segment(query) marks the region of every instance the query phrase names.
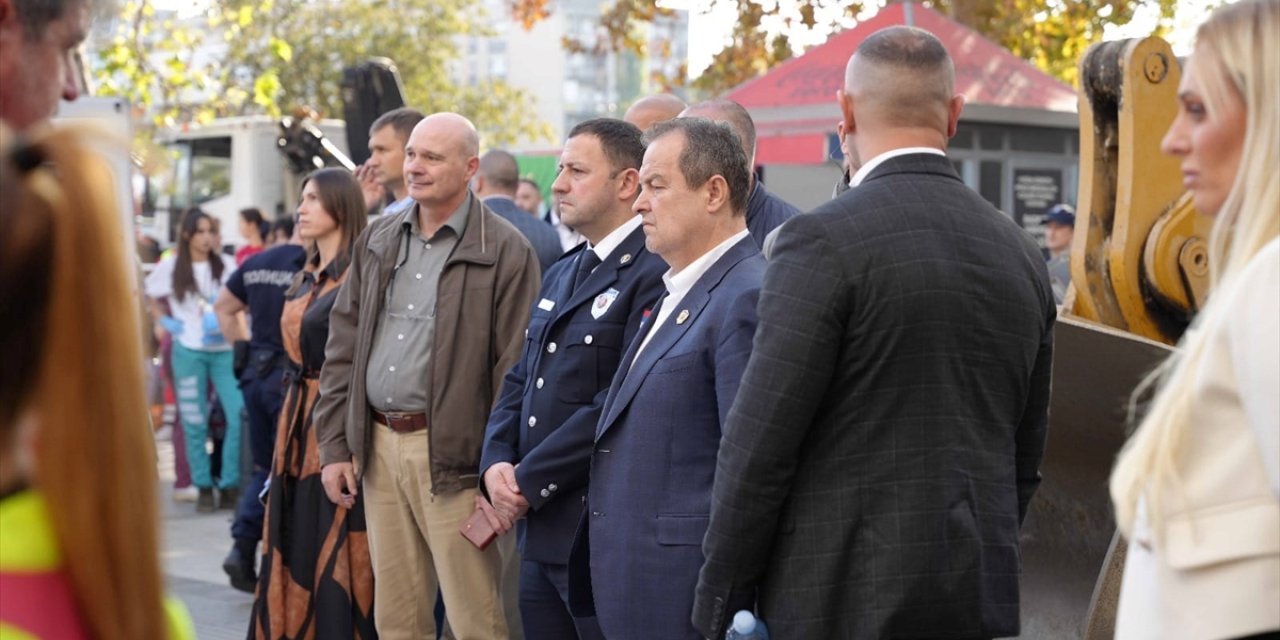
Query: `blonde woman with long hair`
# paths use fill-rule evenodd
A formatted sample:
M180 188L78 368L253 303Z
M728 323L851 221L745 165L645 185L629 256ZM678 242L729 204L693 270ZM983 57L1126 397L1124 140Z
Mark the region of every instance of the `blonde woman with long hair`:
M72 131L38 132L21 142L0 125L0 298L5 305L0 325L0 443L0 637L119 640L192 637L191 623L179 606L166 606L158 552L159 534L155 451L144 398L140 325L124 249L125 240L108 167Z
M1119 527L1129 542L1116 628L1116 638L1203 639L1280 636L1280 490L1280 0L1247 0L1218 8L1198 30L1196 46L1183 75L1178 114L1161 147L1182 160L1183 177L1198 210L1215 218L1210 244L1214 283L1210 300L1183 339L1179 349L1135 394L1135 402L1157 389L1144 418L1120 456L1109 484Z

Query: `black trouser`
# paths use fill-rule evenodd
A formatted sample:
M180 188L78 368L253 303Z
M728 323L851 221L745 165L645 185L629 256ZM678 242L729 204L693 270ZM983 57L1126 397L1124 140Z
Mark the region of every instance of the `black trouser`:
M262 538L265 510L258 497L271 470L275 436L283 401L284 355L271 350L251 350L249 363L240 380L240 386L248 419L246 425L253 467L251 475L238 504L231 530L233 538L257 541Z

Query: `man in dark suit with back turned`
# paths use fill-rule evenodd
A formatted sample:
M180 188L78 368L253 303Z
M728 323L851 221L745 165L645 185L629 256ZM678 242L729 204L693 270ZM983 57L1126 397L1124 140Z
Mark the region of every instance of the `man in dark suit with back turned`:
M474 191L484 205L516 227L527 239L537 255L541 269L544 274L563 254L559 239L554 229L529 215L515 204L514 198L519 184L518 164L514 156L503 150L491 150L482 156L473 184Z
M755 347L721 445L693 621L703 635L719 638L735 610L754 607L778 638L871 639L908 638L986 638L1019 634L1019 530L1038 480L1046 432L1055 307L1046 269L1033 239L961 182L943 151L960 115L964 99L953 94L953 65L943 45L927 31L895 26L868 36L849 61L839 101L851 145L866 162L852 178L852 190L781 228L761 294Z
M647 247L667 262L666 291L632 342L608 391L592 454L586 515L569 566L572 607L582 604L588 572L599 625L609 640L676 640L699 637L689 621L710 507L712 482L723 425L750 354L756 321L756 303L766 264L744 223L750 171L739 141L728 127L700 118L678 118L654 125L645 135L649 142L640 173L642 191L633 209L642 215Z
M527 640L603 639L593 618L572 618L568 606L567 561L582 515L596 427L609 386L624 352L663 289L661 274L667 269L661 258L646 249L640 218L631 209L639 190L638 170L645 150L637 127L617 119L598 118L575 125L562 151L559 173L551 187L557 196L561 218L588 238L549 269L531 316L522 357L504 379L503 392L490 417L480 467L487 492L496 508L520 523L521 552L520 611Z

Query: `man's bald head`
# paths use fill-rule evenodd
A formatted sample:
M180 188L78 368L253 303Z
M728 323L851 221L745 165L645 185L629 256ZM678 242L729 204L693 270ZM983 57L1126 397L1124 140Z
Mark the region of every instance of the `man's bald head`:
M449 215L469 193L468 184L478 169L479 161L477 157L479 145L478 133L470 121L456 113L438 113L426 117L414 127L406 144L404 164L404 173L409 196L413 198L427 215Z
M457 152L470 157L479 156L479 134L473 123L465 117L451 112L441 112L427 116L415 126L415 130L422 129L430 131L436 135L451 138L458 143Z
M750 165L754 165L756 138L756 133L753 120L747 110L739 104L731 100L725 99L715 99L695 104L687 108L681 113L679 117L699 117L728 124L740 142Z
M685 109L686 105L683 100L672 94L665 93L647 96L638 100L629 107L624 115L623 120L634 125L643 132L656 123L676 118Z
M512 154L502 150L491 150L483 155L480 159L478 175L483 179L485 191L515 197L519 182L519 171L516 159Z
M925 128L946 131L948 127L948 114L954 90L954 66L948 52L939 40L927 31L912 27L896 26L877 31L863 41L849 61L846 70L844 92L853 99L859 119L875 125L906 128Z

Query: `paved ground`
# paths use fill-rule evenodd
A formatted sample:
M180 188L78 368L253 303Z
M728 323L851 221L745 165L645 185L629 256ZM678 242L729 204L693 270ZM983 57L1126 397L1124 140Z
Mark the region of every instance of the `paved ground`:
M198 639L203 640L241 640L246 637L252 597L231 588L220 564L231 545L229 530L232 516L230 511L217 511L211 514L196 514L193 503L176 503L171 498L173 481L172 446L164 431L157 436L164 515L163 559L169 592L185 603L195 623Z

